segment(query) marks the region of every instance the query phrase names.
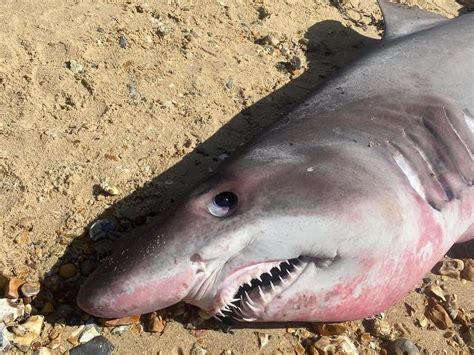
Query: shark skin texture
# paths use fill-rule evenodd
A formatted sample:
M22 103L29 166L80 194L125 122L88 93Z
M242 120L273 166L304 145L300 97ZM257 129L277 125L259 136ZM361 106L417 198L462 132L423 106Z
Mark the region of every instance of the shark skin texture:
M77 300L79 306L92 315L109 318L146 313L183 301L197 306L219 318L232 317L241 321L343 321L359 319L380 313L401 299L455 243L474 239L474 160L474 12L449 20L422 10L380 1L386 25L386 35L378 46L317 88L311 96L288 115L243 147L224 163L215 176L198 187L162 221L155 221L137 230L133 239L103 263L81 287Z

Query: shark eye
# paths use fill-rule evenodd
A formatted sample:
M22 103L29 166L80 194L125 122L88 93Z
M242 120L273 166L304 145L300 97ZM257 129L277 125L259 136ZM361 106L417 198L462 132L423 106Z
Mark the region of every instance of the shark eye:
M218 194L210 201L208 205L208 209L211 214L216 217L224 217L230 215L234 211L237 206L238 202L238 198L236 194L232 192L223 192Z

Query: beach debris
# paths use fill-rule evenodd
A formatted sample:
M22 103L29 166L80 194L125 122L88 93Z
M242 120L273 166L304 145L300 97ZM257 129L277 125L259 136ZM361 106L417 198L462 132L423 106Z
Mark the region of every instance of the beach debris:
M117 229L117 225L115 221L111 219L99 219L92 224L89 229L89 238L93 241L97 241L111 236Z
M114 348L113 344L104 337L100 335L93 338L93 339L86 343L81 344L69 350L69 355L107 355L111 354Z
M99 186L104 193L111 196L115 196L120 194L120 190L115 186L111 185L107 182L106 181L102 181L99 185ZM130 88L129 86L129 90L131 90ZM135 90L136 92L136 87Z
M446 301L446 293L440 286L432 284L431 284L425 287L425 293L426 293L431 296L434 296L444 301Z
M146 330L150 332L158 333L162 333L165 327L166 323L167 322L163 320L162 315L157 313L158 312L153 312L149 314L148 313L146 324Z
M41 287L40 283L36 282L32 283L28 282L21 285L20 290L22 295L26 297L35 297L40 292L41 288Z
M10 336L7 330L5 325L0 323L0 353L5 353L9 351L11 347L10 340L9 341Z
M71 263L67 263L60 266L58 272L59 276L60 276L65 279L69 279L73 277L77 274L77 269L75 265Z
M94 338L101 335L98 331L96 327L93 325L89 325L85 327L81 334L80 334L78 339L79 343L86 343L93 339Z
M206 355L208 352L208 350L202 347L196 343L194 343L192 348L190 352L190 355Z
M24 280L17 278L10 278L8 282L7 286L5 290L5 297L12 299L18 299L19 297L19 289L25 282Z
M33 342L39 339L43 327L44 321L44 317L40 315L36 315L28 318L25 322L20 325L15 326L13 332L14 333L10 340L12 344L19 348L22 352L27 352Z
M445 330L452 327L453 323L449 315L443 307L442 305L435 302L429 302L426 308L425 314L427 318L433 322L439 329Z
M438 271L440 275L446 276L454 278L459 278L461 270L463 270L464 266L464 262L462 260L458 259L446 259L442 261L441 262Z
M258 340L259 345L259 349L261 349L267 345L269 341L270 337L270 335L266 333L260 332L256 332L256 333Z
M131 315L133 316L129 316L115 319L107 319L103 321L103 325L106 327L114 327L122 325L131 325L138 324L140 321L140 315Z
M24 312L24 306L17 303L7 298L1 298L0 301L0 322L6 322L6 323L15 321L18 318L23 316Z
M119 36L119 46L124 49L128 47L129 46L128 41L124 33L120 33Z
M123 325L115 327L111 330L111 334L116 335L121 335L126 332L130 329L130 326L128 325Z
M391 342L390 347L391 352L395 355L416 355L420 353L420 352L417 346L411 340L404 338L400 338Z
M460 277L463 279L470 281L474 281L474 259L466 259L464 262L464 267L460 274Z
M82 64L81 64L77 61L73 59L70 60L66 62L66 66L72 73L77 74L83 72L84 68Z

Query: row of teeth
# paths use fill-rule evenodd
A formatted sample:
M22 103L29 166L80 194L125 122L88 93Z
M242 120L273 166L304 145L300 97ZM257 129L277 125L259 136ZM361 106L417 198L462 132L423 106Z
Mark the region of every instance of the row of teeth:
M234 304L240 302L241 305L246 305L252 312L257 313L258 309L256 304L250 297L247 291L243 290L244 294L237 298L234 298L230 300L218 311L214 317L220 319L228 317L224 312L232 313L232 318L237 320L252 321L256 320L256 318L249 318L244 315L242 308ZM276 286L270 279L269 284L273 292L272 296L283 289L291 283L291 282L303 269L302 261L298 258L291 262L288 260L279 264L279 265L272 267L277 269L279 273L278 278L280 283ZM271 274L271 270L254 278L250 278L248 281L237 288L237 294L241 288L247 286L251 288L252 286L252 280L255 279L263 283L262 277L264 277L267 273L269 278L275 277ZM260 296L264 303L270 302L273 297L266 297L261 285L258 285L258 291ZM284 278L280 275L286 272L286 277ZM294 269L291 272L290 269Z

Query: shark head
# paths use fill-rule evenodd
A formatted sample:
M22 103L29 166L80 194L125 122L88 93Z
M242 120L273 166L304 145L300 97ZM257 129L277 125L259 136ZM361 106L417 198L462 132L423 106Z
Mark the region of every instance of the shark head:
M410 289L425 271L415 267L417 255L411 253L417 248L409 238L417 233L400 212L400 193L389 187L384 160L358 152L356 147L320 147L306 155L296 145L254 147L223 167L218 175L195 189L164 221L151 223L136 233L136 237L106 261L83 285L78 296L78 305L90 314L109 318L145 313L164 308L181 301L195 305L216 316L228 316L247 321L267 321L306 320L331 321L361 318L381 311ZM402 272L407 272L406 277L400 278ZM392 247L396 240L398 251Z

